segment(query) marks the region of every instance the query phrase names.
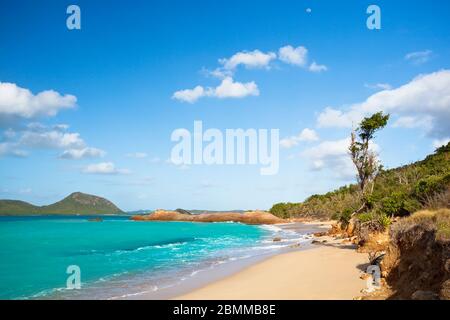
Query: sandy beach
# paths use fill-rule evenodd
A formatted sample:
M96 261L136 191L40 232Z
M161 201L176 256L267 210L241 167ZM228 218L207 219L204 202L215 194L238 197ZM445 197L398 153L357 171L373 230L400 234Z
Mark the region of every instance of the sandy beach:
M349 300L361 295L360 291L366 287L365 281L360 279L361 272L366 268L368 261L366 254L357 253L354 246L327 239L327 243L318 245L311 249L286 253L275 256L247 268L235 274L221 280L214 282L187 294L174 298L178 299L206 300L219 299L303 299L307 300L320 299L342 299Z

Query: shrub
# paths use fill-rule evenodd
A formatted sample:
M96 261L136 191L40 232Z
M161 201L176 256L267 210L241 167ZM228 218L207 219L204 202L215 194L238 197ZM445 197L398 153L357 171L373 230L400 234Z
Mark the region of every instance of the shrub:
M408 218L402 219L393 225L394 230L390 229L395 233L403 233L408 231L417 226L419 226L425 230L434 230L436 239L441 240L450 240L450 210L446 209L434 210L436 211L425 210L419 211L415 213Z
M446 174L444 177L433 175L423 179L419 180L415 186L414 190L414 194L419 200L426 201L427 198L431 197L437 193L445 191L450 182L450 174Z
M437 209L444 207L450 207L450 163L449 158L450 143L438 149L434 154L427 156L424 160L393 169L383 169L375 179L373 187L373 193L362 198L357 184L347 185L333 191L320 195L312 195L301 203L285 203L276 205L269 211L279 217L308 217L340 220L341 216L345 216L344 210L349 209L353 212L360 207L362 203L366 202L366 208L373 213L375 219L378 214L382 213L388 216L404 216L425 208ZM343 218L344 224L347 219Z
M450 206L450 186L448 187L447 187L445 191L438 193L434 194L433 196L428 198L425 203L424 206L429 209L435 209L435 210L443 208L449 208Z
M337 212L336 212L332 214L331 219L334 220L339 220L340 216L341 215Z
M436 235L436 239L441 240L445 240L449 241L450 239L450 210L448 209L441 209L436 212L436 224L437 228Z
M349 224L353 210L352 210L348 208L341 212L340 217L340 221L342 226L345 227Z
M380 214L377 220L379 223L383 228L383 229L387 229L391 223L391 219L387 216L383 214Z
M374 219L374 216L372 212L368 212L366 213L362 213L357 216L358 220L362 223L366 222L371 221Z
M394 192L388 197L383 198L381 202L382 207L382 211L385 215L393 217L400 214L404 209L404 204L406 197L407 196L403 193L399 192Z
M278 203L274 205L273 205L271 209L268 211L274 215L281 218L285 218L289 217L288 209L289 205L288 203Z

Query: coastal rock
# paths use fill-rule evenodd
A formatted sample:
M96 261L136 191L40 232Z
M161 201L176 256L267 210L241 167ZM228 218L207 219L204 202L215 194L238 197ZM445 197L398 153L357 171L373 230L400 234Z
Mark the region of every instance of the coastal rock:
M181 214L184 214L191 215L192 213L186 210L179 208L175 210L177 212Z
M327 235L327 232L317 232L312 234L316 237L321 237Z
M353 236L355 230L356 222L356 221L353 217L349 222L346 229L347 236L349 237Z
M446 272L450 274L450 259L447 259L445 263L444 269L445 267Z
M331 236L333 236L338 235L343 233L343 231L341 227L340 223L335 223L333 224L332 224L330 229L327 234Z
M176 221L199 222L238 222L246 224L252 224L256 225L261 224L273 224L284 223L287 221L264 211L251 211L242 213L236 212L204 213L206 214L185 214L174 211L160 210L156 210L155 212L148 215L142 215L132 216L131 219L135 221Z
M274 239L273 237L273 242L279 242L283 240L279 237L275 237Z
M412 300L438 300L439 298L437 294L433 292L429 291L425 291L419 290L413 293L411 297Z
M450 300L450 279L448 279L442 284L440 292L440 299L443 300Z
M389 298L394 299L437 299L438 293L443 297L448 296L449 288L449 275L447 262L450 255L450 242L446 239L441 239L437 237L437 228L436 221L450 216L450 210L446 209L441 209L433 213L427 212L419 212L410 217L401 219L390 227L389 234L390 241L385 251L386 253L380 264L381 271L388 284L392 289L392 293Z

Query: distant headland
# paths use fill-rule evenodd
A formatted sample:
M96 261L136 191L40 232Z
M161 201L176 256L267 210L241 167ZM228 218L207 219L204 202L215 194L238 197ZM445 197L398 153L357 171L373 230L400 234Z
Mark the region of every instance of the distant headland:
M24 201L16 200L0 200L0 215L6 216L27 215L60 214L96 215L101 214L123 214L125 213L110 201L104 198L79 192L75 192L60 201L49 205L37 206Z

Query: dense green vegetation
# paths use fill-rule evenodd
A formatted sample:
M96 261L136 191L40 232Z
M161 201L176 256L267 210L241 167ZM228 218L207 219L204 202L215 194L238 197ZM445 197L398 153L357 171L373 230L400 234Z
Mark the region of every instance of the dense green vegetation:
M23 201L13 200L0 200L0 215L23 215L46 214L80 214L84 215L91 214L119 214L124 212L108 200L103 198L78 192L75 192L62 200L53 204L46 206L36 206Z
M428 208L433 209L449 207L450 195L450 143L437 149L434 154L427 156L424 160L390 170L381 170L374 181L373 192L366 198L367 208L358 215L359 220L366 221L376 219L383 224L388 224L391 217L408 215L420 209ZM344 221L350 219L351 213L358 209L361 203L361 198L358 185L347 185L323 195L313 195L301 203L277 203L269 210L272 214L284 218L295 217L332 219L340 219Z

